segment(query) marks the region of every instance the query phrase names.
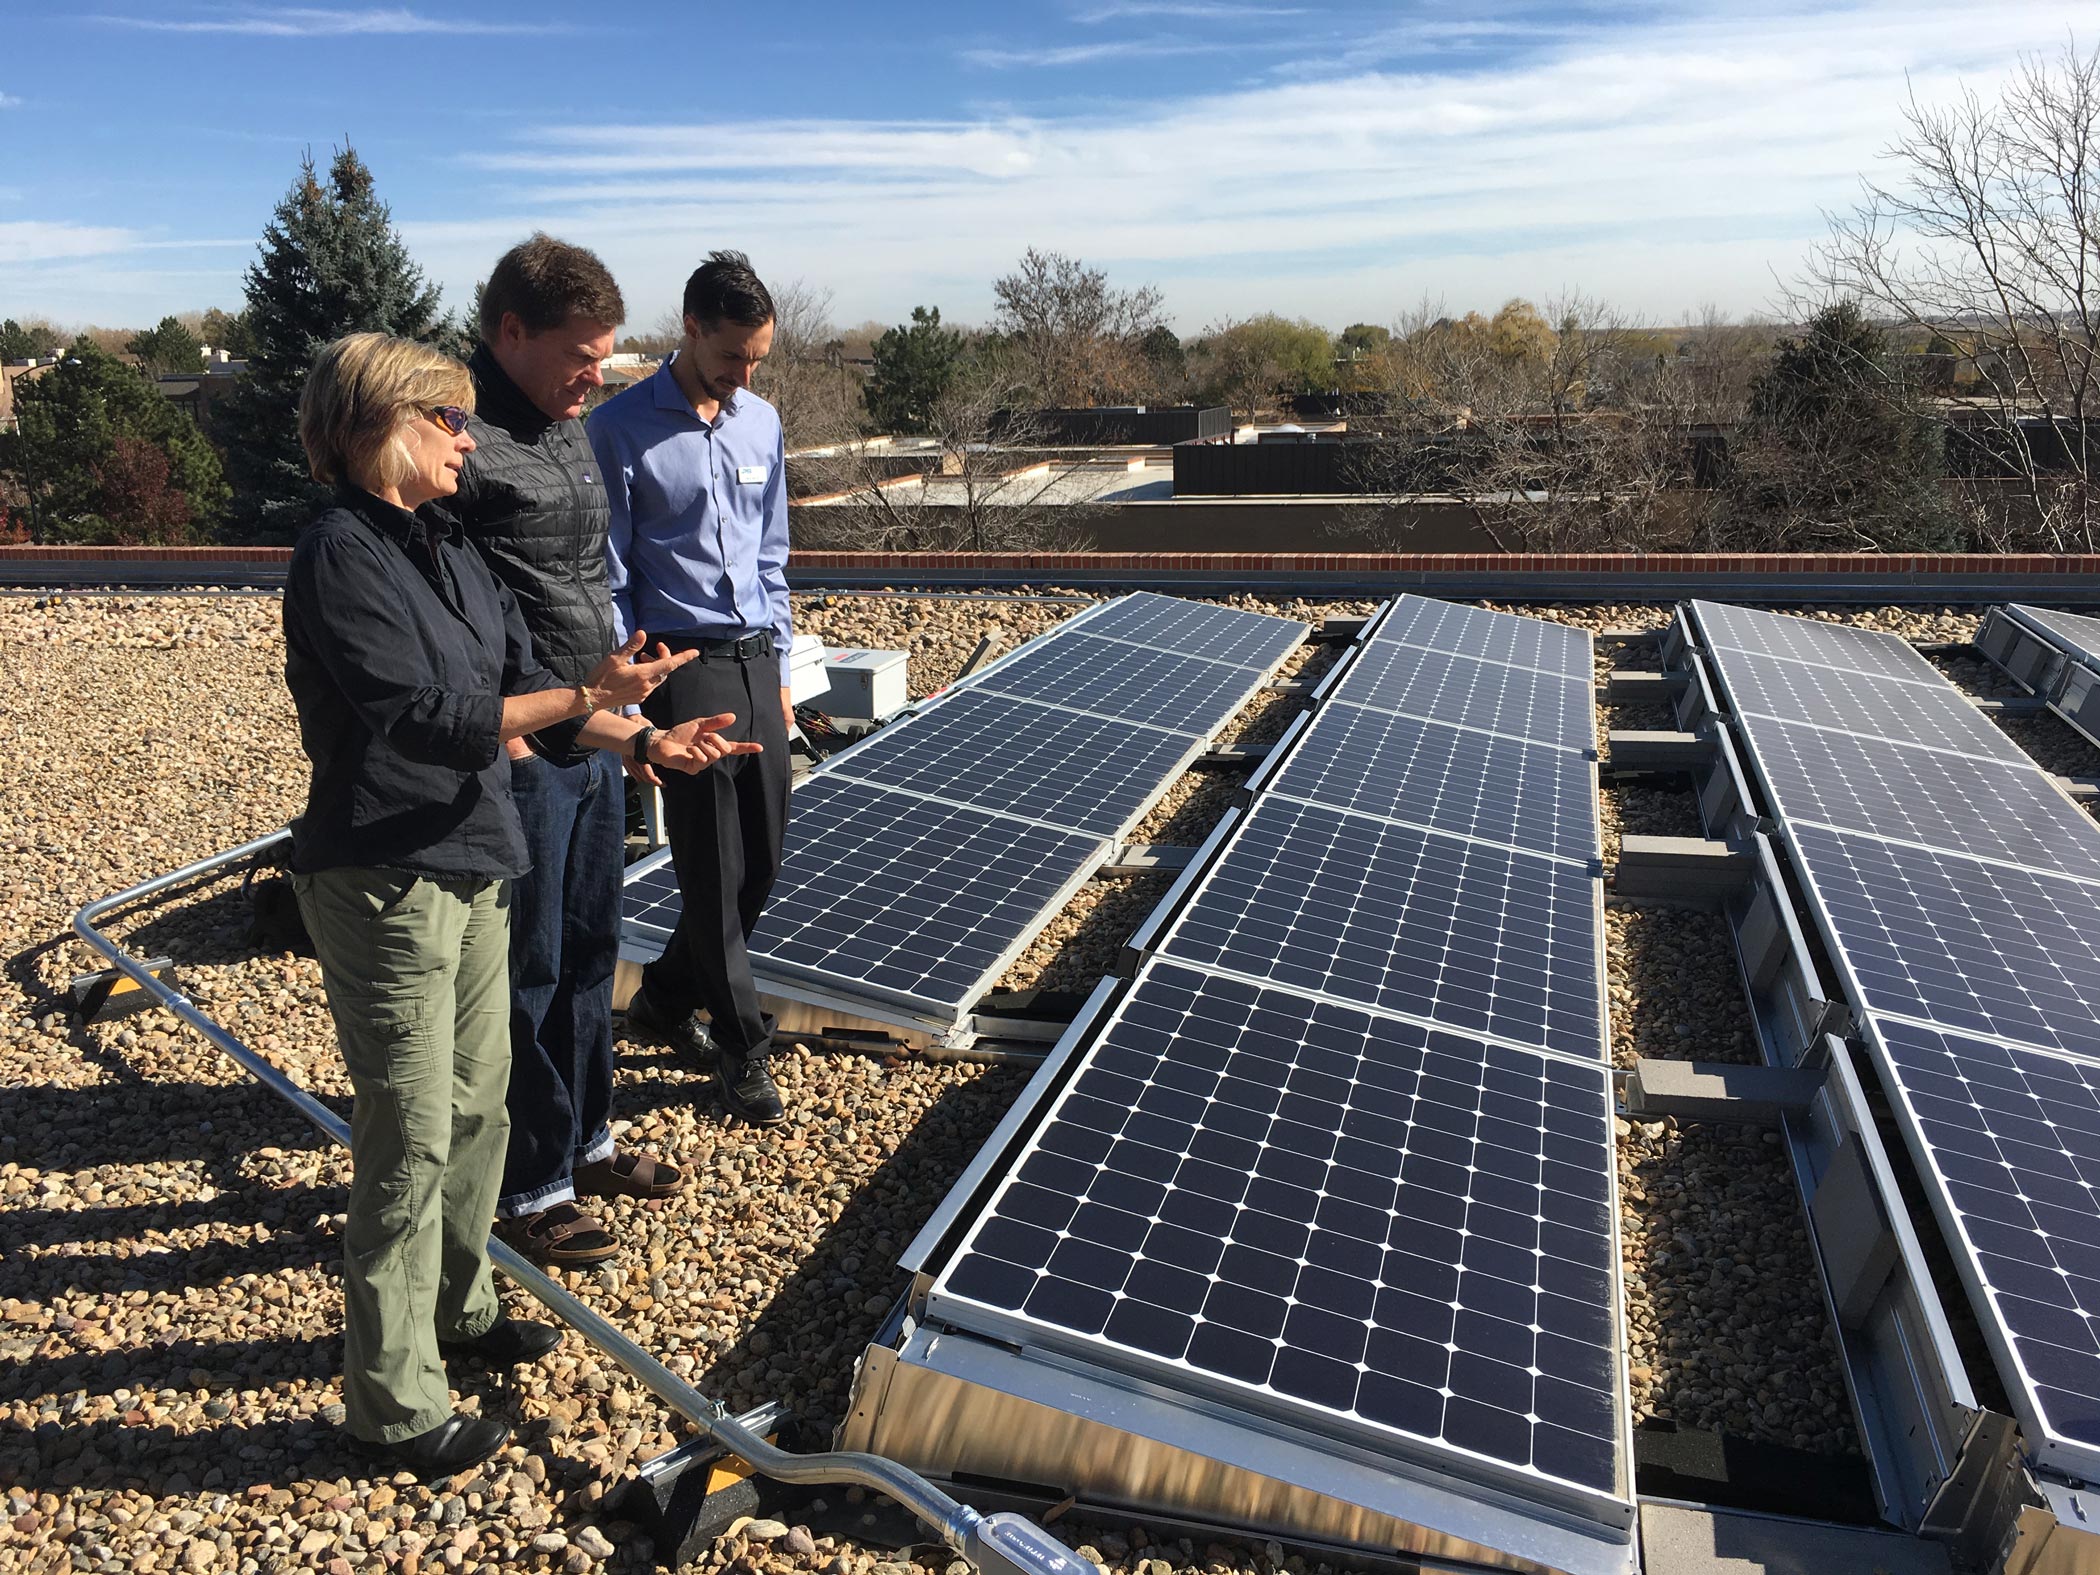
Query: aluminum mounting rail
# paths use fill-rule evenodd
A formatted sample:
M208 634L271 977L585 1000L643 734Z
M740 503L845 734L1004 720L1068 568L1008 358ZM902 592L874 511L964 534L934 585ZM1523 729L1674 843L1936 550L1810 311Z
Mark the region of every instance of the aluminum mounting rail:
M849 1483L887 1494L936 1531L947 1545L987 1575L1081 1575L1085 1567L1054 1536L1014 1513L980 1514L916 1473L873 1453L835 1451L802 1455L777 1448L735 1420L723 1404L688 1385L609 1321L499 1240L490 1238L490 1260L562 1322L636 1378L656 1396L723 1447L769 1478L795 1484ZM287 841L290 831L281 830L82 906L72 919L75 933L142 989L192 1027L333 1142L348 1147L349 1128L332 1110L147 968L95 925L112 911L232 867Z

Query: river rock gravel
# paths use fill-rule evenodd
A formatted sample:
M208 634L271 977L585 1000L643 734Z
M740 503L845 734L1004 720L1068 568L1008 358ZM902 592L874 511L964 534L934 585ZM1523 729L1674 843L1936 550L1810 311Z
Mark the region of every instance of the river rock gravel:
M66 981L97 963L67 928L81 903L280 827L301 803L307 774L283 685L277 602L265 596L0 599L0 951L0 1495L0 1571L656 1570L657 1549L607 1507L620 1480L685 1434L650 1396L576 1339L514 1375L461 1372L460 1400L518 1429L503 1455L464 1477L427 1484L379 1469L338 1434L339 1262L346 1159L165 1011L85 1027L68 1011ZM1017 1069L789 1049L776 1065L792 1120L766 1133L725 1125L706 1081L657 1045L622 1043L616 1109L620 1138L690 1166L691 1185L669 1200L604 1205L623 1256L567 1282L683 1374L736 1407L779 1396L821 1431L840 1416L855 1358L904 1283L894 1259L1020 1088ZM1663 1123L1623 1123L1619 1145L1635 1412L1838 1452L1855 1447L1784 1156L1760 1133ZM312 961L256 949L237 881L225 878L112 922L137 951L174 957L174 978L201 1006L342 1113L349 1100ZM1613 906L1607 920L1614 1055L1754 1056L1723 931L1703 916ZM987 635L993 656L1067 618L1085 599L1049 586L1038 600L800 595L797 622L832 644L907 650L914 696L948 684ZM1007 975L1007 986L1084 989L1104 972L1171 879L1152 872L1096 879ZM1143 1527L1070 1524L1058 1529L1115 1575L1323 1570L1273 1547L1151 1539ZM790 1520L723 1538L700 1568L900 1575L912 1555L823 1534ZM1168 790L1137 840L1195 843L1234 797L1246 771L1198 768ZM1628 785L1602 795L1608 830L1697 831L1681 789ZM1921 639L1967 639L1974 609L1813 609ZM1620 604L1524 609L1599 631L1658 628L1669 608ZM1304 706L1301 696L1268 689L1225 730L1227 739L1272 740ZM1233 602L1315 621L1370 612L1370 601L1264 603ZM1295 652L1283 677L1314 677L1336 658L1331 643ZM946 1573L948 1556L920 1547L916 1568Z

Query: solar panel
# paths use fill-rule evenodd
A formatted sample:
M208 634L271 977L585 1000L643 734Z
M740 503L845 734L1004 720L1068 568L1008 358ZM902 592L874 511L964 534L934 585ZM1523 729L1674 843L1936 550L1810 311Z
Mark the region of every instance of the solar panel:
M1778 657L1885 678L1944 686L1945 679L1908 641L1889 633L1706 601L1692 602L1710 646Z
M1989 1335L2028 1442L2058 1467L2089 1478L2100 1465L2100 1066L1879 1018L1870 1023L1922 1169L1939 1194L1933 1199Z
M1585 859L1598 854L1593 764L1580 753L1375 710L1336 699L1317 712L1302 741L1264 791L1548 854Z
M2100 657L2100 618L2056 610L2020 605L2015 609L2025 617L2056 635L2064 644L2066 649L2090 662Z
M855 985L913 1003L952 1008L969 1000L1031 935L1044 912L1057 906L1104 854L1104 838L1039 827L974 808L915 798L827 774L811 779L793 795L788 844L778 882L749 946L757 969Z
M1195 736L1060 709L977 689L963 689L941 700L922 715L886 728L828 760L825 773L896 787L1061 826L1113 836L1137 819L1202 745Z
M1532 1490L1548 1483L1618 1499L1628 1490L1616 1316L1612 1130L1608 1072L1158 962L1147 968L928 1293L928 1313L963 1326L1000 1328L1316 1431Z
M1858 983L1865 1009L1925 1019L1946 1028L2001 1037L2061 1051L2100 1054L2100 888L2074 880L1795 823L1789 831L1813 892L1828 916L1834 947Z
M1199 883L1161 948L1165 955L1287 987L1421 1018L1449 1027L1595 1059L1604 1056L1596 880L1590 868L1263 794L1218 862Z
M1739 715L1757 715L2022 764L2028 760L2002 731L1942 679L1938 688L1735 651L1719 664L1731 705Z
M667 849L627 869L623 891L623 928L630 933L639 933L655 943L659 951L674 932L682 907L681 893Z
M1088 635L1081 628L1025 646L972 681L971 687L1204 736L1214 731L1237 710L1257 681L1248 668Z
M1210 659L1266 671L1303 641L1306 626L1293 620L1141 591L1105 605L1071 631Z
M1357 703L1399 713L1579 749L1594 745L1594 699L1591 681L1558 677L1535 670L1394 643L1374 643L1360 650L1335 693Z
M2090 879L2100 879L2100 826L2056 789L2040 769L1982 760L1748 716L1743 724L1778 809L1790 817Z
M1374 643L1396 643L1511 664L1592 682L1591 644L1587 634L1578 629L1538 619L1409 595L1401 597L1373 633Z

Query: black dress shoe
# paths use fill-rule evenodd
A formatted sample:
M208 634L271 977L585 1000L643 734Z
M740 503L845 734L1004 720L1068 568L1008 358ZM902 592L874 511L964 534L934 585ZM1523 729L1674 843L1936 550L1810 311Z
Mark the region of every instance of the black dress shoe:
M477 1357L492 1367L509 1367L533 1360L550 1352L562 1342L563 1332L560 1327L505 1317L499 1319L480 1335L472 1339L456 1341L438 1340L440 1352L447 1357Z
M725 1104L731 1113L754 1125L768 1126L782 1123L785 1119L784 1104L768 1069L768 1057L761 1053L740 1056L723 1053L717 1058L717 1078Z
M645 987L638 987L625 1008L625 1022L629 1031L668 1045L686 1059L703 1066L709 1064L716 1054L716 1047L705 1029L692 1012L676 1014L656 1008L648 996Z
M457 1413L435 1427L409 1438L378 1446L378 1450L418 1476L429 1478L456 1474L490 1457L509 1442L511 1430L496 1420Z

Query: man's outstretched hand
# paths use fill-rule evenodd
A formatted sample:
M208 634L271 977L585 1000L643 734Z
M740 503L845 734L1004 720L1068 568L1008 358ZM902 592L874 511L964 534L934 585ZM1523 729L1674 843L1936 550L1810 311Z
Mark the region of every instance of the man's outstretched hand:
M642 656L647 632L637 629L625 642L596 665L583 681L598 705L611 709L640 704L678 668L697 657L698 651L672 652L659 641L654 658Z
M649 764L694 775L716 761L732 755L761 753L762 745L755 741L722 739L719 735L737 721L734 713L722 713L694 719L657 733L649 745ZM645 781L652 780L636 770L633 774Z

